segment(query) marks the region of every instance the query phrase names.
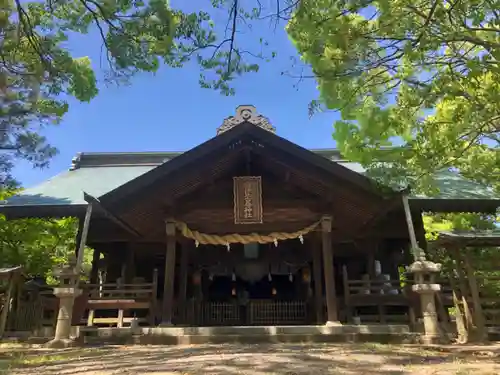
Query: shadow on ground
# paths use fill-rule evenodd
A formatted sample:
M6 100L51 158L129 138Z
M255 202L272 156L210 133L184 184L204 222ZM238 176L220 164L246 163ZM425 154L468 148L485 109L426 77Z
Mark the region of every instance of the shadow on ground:
M62 352L41 350L24 354L26 358L57 355L57 360L47 363L27 360L17 368L9 370L8 374L25 375L29 374L46 375L110 375L114 374L127 375L163 375L186 374L192 375L207 374L232 375L251 374L255 375L266 374L350 374L354 375L369 374L389 374L393 375L408 374L457 374L492 375L500 373L500 346L484 347L436 347L424 348L416 346L399 346L360 344L347 345L315 344L294 345L288 344L258 344L254 345L210 345L161 347L148 346L109 347L86 349L74 349Z

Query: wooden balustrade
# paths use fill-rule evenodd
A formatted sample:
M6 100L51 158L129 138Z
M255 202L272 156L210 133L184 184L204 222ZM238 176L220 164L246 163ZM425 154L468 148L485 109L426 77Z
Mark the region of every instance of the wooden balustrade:
M361 322L380 323L415 323L415 311L411 296L410 285L401 280L379 279L366 279L350 280L347 273L347 269L344 265L343 270L344 304L344 309L343 314L348 322L352 322L354 316L358 316Z
M147 323L154 326L156 319L158 279L158 275L157 270L154 270L153 279L152 283L123 283L89 284L83 285L84 292L89 298L87 302L88 311L87 326L92 326L96 324L109 325L115 325L122 328L124 324L130 324L135 317L139 323ZM96 314L102 312L104 316L96 317ZM135 314L141 313L146 316L135 316Z

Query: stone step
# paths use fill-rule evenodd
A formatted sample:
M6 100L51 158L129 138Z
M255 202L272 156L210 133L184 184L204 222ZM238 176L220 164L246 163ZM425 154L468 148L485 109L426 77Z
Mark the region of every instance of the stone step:
M284 334L313 335L352 334L406 334L410 333L409 325L339 325L329 326L322 325L314 326L227 326L203 327L181 327L177 326L157 327L140 327L133 333L145 335L172 336L199 335L203 336L224 335L265 335L270 336ZM92 334L97 334L103 336L130 334L131 328L127 327L123 328L109 327L102 328L92 327L79 327L81 333Z
M334 327L316 326L294 326L284 327L168 327L140 328L134 332L127 328L102 328L86 327L81 330L81 337L86 344L147 344L170 345L207 344L240 343L246 344L261 343L274 343L353 342L402 343L409 343L414 342L418 339L418 335L410 333L408 326L373 326L369 327L355 326L340 326Z
M283 334L274 336L254 335L229 335L207 336L194 335L178 336L149 336L141 335L101 337L84 337L83 343L89 345L191 345L214 344L247 344L270 343L344 343L370 343L368 342L387 344L404 344L417 343L419 339L419 334L368 335L357 334L339 335L320 335L316 336Z

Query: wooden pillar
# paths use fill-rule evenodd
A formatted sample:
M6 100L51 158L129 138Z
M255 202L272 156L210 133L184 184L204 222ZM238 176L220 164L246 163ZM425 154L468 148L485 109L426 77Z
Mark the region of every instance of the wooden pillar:
M162 315L162 325L172 325L172 317L174 290L174 278L176 255L176 230L175 223L167 220L166 225L166 250L165 263L164 286L163 294Z
M332 220L331 216L325 216L322 219L322 244L323 260L325 283L325 288L327 307L327 325L338 323L338 316L336 295L335 278L334 273L332 245L331 231L332 225Z
M470 289L474 307L473 311L475 324L477 329L475 340L482 341L486 341L488 337L488 332L487 334L485 319L481 303L481 300L479 292L479 288L477 283L476 276L471 263L470 257L467 251L467 248L464 248L463 254L464 262Z
M77 272L80 272L84 256L84 252L86 245L87 238L90 225L90 221L92 213L93 207L91 203L88 203L85 216L82 227L77 236L80 236L78 246L76 266L75 268Z
M463 310L465 319L466 319L467 329L469 333L473 330L474 323L468 299L469 295L466 278L464 273L464 269L463 260L459 252L461 248L450 247L449 250L451 257L454 269L458 280L458 287L460 292ZM450 280L453 281L453 275L451 275Z
M92 266L90 276L90 280L89 280L91 284L97 284L98 282L98 275L100 263L100 257L101 253L100 249L94 248L93 253Z
M416 237L417 242L420 248L427 252L428 248L426 237L425 238L426 233L423 221L423 217L422 213L419 213L415 218L414 225L414 229Z
M178 304L183 313L181 315L184 319L185 304L187 295L188 273L188 265L190 252L192 248L192 243L184 242L182 248L181 252L180 273L180 278L178 296Z
M425 260L425 255L419 248L418 243L416 237L415 228L413 222L411 211L409 204L408 196L405 194L402 198L405 215L406 222L407 224L410 241L411 248L414 260Z
M12 294L13 294L17 273L13 272L7 277L7 292L5 296L5 302L2 310L0 316L0 338L2 338L6 330L8 317L10 311Z
M83 231L84 223L84 219L83 221L81 217L78 217L78 223L76 235L75 240L75 253L74 251L75 259L78 257L79 250L79 246L80 244Z
M125 274L125 283L131 283L133 278L135 277L135 249L137 248L136 244L132 243L129 243L127 247L126 263Z
M313 266L314 288L315 308L316 314L316 318L318 324L324 322L324 316L323 318L324 309L322 281L321 260L321 248L319 245L318 241L313 241L315 242L310 243L311 249L313 256Z

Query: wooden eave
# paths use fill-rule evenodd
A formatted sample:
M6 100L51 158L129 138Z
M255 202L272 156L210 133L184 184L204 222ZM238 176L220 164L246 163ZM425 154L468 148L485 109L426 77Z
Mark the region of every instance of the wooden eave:
M452 248L461 247L461 248L468 247L500 247L500 231L490 230L474 231L473 230L466 232L462 231L454 232L441 232L436 240L431 243L431 246L436 247Z
M249 123L242 123L186 152L150 171L132 180L100 197L101 203L106 206L118 205L125 200L129 202L148 194L149 189L153 186L176 172L182 172L182 169L196 164L196 162L204 159L240 140L243 136L248 136L268 147L278 150L284 154L300 159L306 164L313 166L323 171L352 184L375 198L384 199L388 195L381 186L377 186L372 180L338 164L299 146L287 140ZM391 190L392 195L397 193Z
M12 267L0 268L0 280L10 279L11 275L15 275L22 274L24 270L23 266L16 266Z
M18 206L3 206L1 209L1 213L5 215L10 220L29 218L56 218L75 217L80 218L85 215L86 205L69 205L40 205Z
M449 213L456 213L469 212L490 214L494 214L500 206L500 200L496 199L454 199L432 198L411 198L410 202L412 209L418 210L422 212Z

